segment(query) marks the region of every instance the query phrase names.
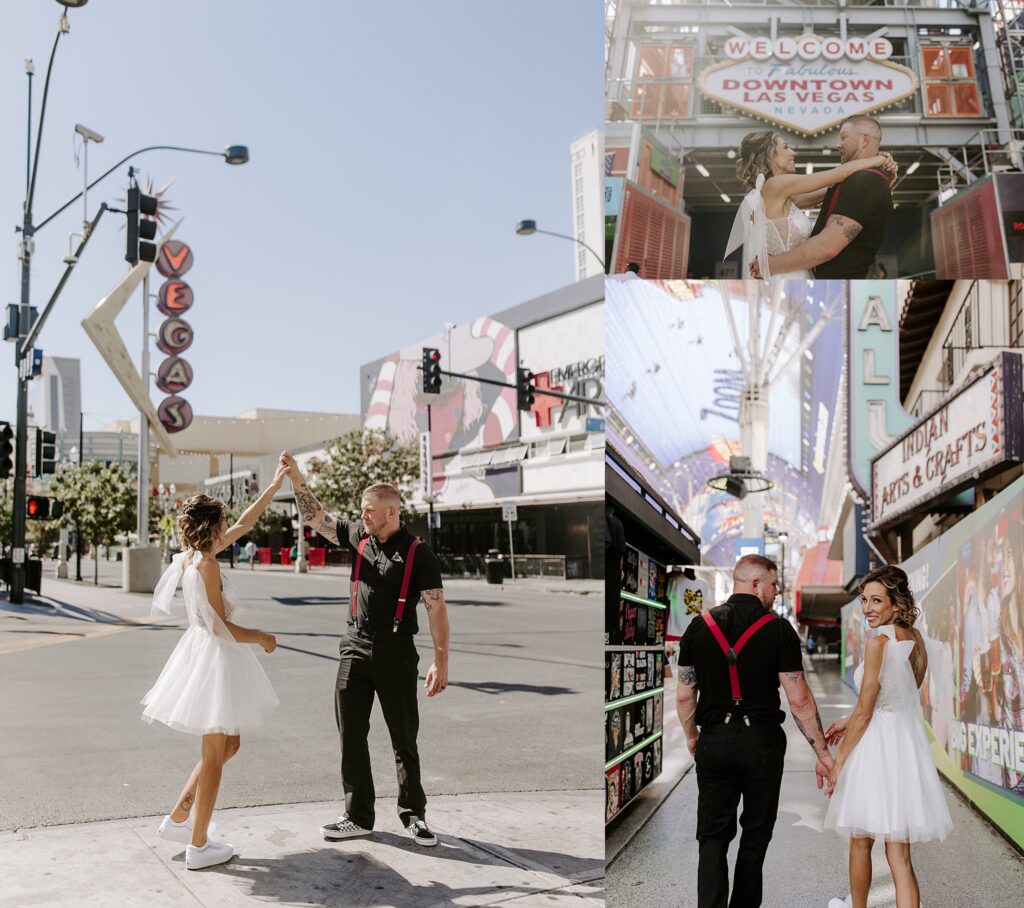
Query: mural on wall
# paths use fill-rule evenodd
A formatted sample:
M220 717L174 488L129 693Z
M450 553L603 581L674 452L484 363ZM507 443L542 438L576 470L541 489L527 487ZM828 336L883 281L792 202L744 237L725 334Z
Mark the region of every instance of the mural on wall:
M1024 481L1023 477L903 563L921 613L916 625L925 639L929 665L921 693L922 712L930 730L932 752L939 770L1019 846L1024 845ZM871 634L863 617L858 600L844 607L842 615L844 672L847 683L853 687L853 673L862 660L866 641Z
M361 376L364 428L387 430L403 441L413 444L427 428L427 404L431 405L431 441L434 469L434 494L448 504L506 497L518 493L518 472L488 464L486 449L514 441L519 437L515 390L466 379L443 377L440 394L423 394L420 368L423 346L433 346L441 351L441 369L514 384L516 373L515 329L487 316L392 354L363 368ZM449 458L443 465L439 458L484 448L483 453L466 455L481 461L474 468L474 476L465 475L465 457ZM509 488L512 477L516 488Z

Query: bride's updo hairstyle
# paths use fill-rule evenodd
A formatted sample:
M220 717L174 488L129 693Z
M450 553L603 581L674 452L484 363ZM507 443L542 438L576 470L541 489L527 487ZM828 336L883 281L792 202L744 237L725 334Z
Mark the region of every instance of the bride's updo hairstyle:
M742 139L736 164L736 175L748 190L753 189L758 175L763 173L767 177L772 175L771 161L775 154L777 140L780 134L772 130L765 130L748 134Z
M226 514L224 502L219 499L202 494L198 494L191 497L184 502L177 518L177 535L181 549L190 549L194 551L205 552L212 548L217 539L222 521Z
M869 572L859 583L859 590L862 594L866 585L872 582L879 582L885 587L889 597L895 608L894 624L906 628L912 627L920 613L909 585L907 574L900 568L894 565L885 565Z

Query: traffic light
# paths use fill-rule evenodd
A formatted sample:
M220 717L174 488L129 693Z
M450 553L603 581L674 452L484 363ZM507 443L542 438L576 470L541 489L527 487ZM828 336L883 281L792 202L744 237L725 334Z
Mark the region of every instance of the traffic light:
M27 497L26 514L27 519L40 520L58 519L63 513L63 505L62 501L43 496L33 496Z
M422 363L423 381L422 388L424 394L440 394L442 378L441 373L441 355L439 350L435 348L422 348L423 359Z
M56 449L56 434L36 427L34 469L34 476L38 477L55 473L57 460Z
M140 261L153 262L156 258L156 245L150 241L156 237L157 223L153 218L157 211L157 198L143 194L137 185L133 184L127 191L127 231L126 260L133 266Z
M517 367L517 409L527 411L532 410L535 402L535 395L536 389L534 372L522 367Z
M0 422L0 479L5 479L11 476L14 471L13 454L13 431L10 424L6 422Z

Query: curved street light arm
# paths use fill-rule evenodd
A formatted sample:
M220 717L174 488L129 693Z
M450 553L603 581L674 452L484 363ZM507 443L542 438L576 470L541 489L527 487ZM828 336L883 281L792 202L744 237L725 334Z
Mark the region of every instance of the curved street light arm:
M139 149L124 157L101 175L91 182L83 191L78 193L41 222L32 227L33 233L39 230L59 215L74 203L81 198L84 192L96 185L127 161L140 154L155 150L167 150L225 157L226 153L167 145L157 145Z
M27 198L26 199L25 216L27 222L30 218L39 159L39 153L41 142L41 136L44 122L49 85L55 55L59 41L64 32L58 29L48 64L42 99L40 116L37 133L35 152Z
M604 261L595 250L581 240L576 237L553 232L538 228L534 228L534 232L567 239L575 242L587 249L598 261L603 271L607 272L607 268Z

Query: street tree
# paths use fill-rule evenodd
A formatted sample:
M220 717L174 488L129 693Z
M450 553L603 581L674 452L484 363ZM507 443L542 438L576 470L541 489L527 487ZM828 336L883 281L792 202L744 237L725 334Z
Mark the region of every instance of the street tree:
M289 525L288 517L269 507L259 515L250 533L257 546L266 546L271 544L274 539L279 539L285 532ZM255 502L259 495L254 494L228 508L229 518L229 523L236 523L244 511Z
M408 504L409 494L419 475L419 457L417 444L403 443L389 432L378 430L355 430L333 440L328 444L324 459L312 459L309 464L311 484L319 501L331 513L345 520L358 520L360 513L361 496L364 489L375 483L389 483L397 486L404 496L400 517L405 523L415 515Z
M95 460L76 467L65 468L56 475L51 483L52 495L64 501L64 512L60 522L60 526L77 525L81 538L91 543L94 563L94 584L98 585L98 549L100 544L110 545L118 534L130 532L135 526L136 493L134 480L122 466L116 463L107 466Z

